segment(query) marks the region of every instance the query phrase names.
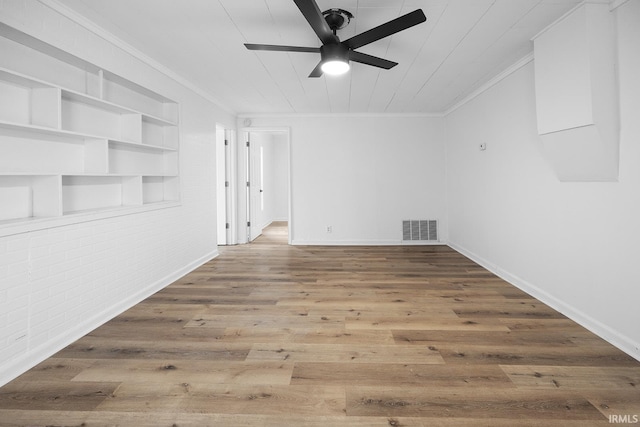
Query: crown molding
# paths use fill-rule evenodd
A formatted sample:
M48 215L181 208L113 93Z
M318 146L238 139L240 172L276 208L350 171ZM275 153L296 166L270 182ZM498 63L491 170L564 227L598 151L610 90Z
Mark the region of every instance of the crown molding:
M612 11L625 4L631 0L611 0L610 5L610 10Z
M234 115L237 113L230 109L217 99L196 85L164 65L142 52L108 31L89 19L56 0L37 0L42 4L59 14L69 19L99 37L134 57L193 92L230 114Z
M529 63L534 60L534 56L533 52L531 52L495 76L477 89L472 92L463 99L446 110L443 114L445 117L463 106L495 85Z

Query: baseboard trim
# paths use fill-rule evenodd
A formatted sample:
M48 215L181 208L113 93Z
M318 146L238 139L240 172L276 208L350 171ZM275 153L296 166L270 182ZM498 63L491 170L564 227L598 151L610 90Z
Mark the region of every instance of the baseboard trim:
M564 315L574 321L640 362L640 343L635 342L630 338L621 334L613 329L576 308L523 279L501 268L482 257L454 243L449 242L448 246L475 262L496 275Z
M216 249L159 280L115 305L95 315L66 333L35 348L30 350L21 357L5 365L0 368L0 387L53 355L67 346L118 315L192 271L209 261L217 257L220 253Z
M417 242L410 242L398 240L333 240L321 241L309 240L309 241L295 239L291 241L291 245L308 246L397 246L420 245L424 246L429 245L446 245L442 242L429 242L425 241Z

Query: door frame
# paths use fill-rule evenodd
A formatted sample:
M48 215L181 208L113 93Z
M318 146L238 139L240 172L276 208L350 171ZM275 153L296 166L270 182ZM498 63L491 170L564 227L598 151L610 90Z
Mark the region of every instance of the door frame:
M224 199L224 218L218 215L216 227L219 233L221 228L224 228L225 241L223 245L232 245L237 243L237 234L235 231L236 219L235 178L235 158L234 151L236 143L236 131L220 124L216 124L216 168L222 165L224 170L222 175L216 170L216 209L218 214L220 214L219 200ZM220 149L221 148L225 159L219 159ZM223 132L223 141L219 140L220 132ZM221 184L217 178L221 178L227 185ZM218 245L222 244L218 235ZM224 141L224 146L219 145ZM223 222L228 227L223 227Z
M287 156L286 162L288 170L288 187L287 191L288 205L288 244L291 245L293 240L293 216L292 199L293 195L292 158L291 132L290 127L244 127L240 130L242 137L242 143L238 145L243 147L240 163L242 166L244 179L239 180L244 183L250 179L250 152L246 145L247 139L249 133L277 133L285 135L286 150ZM245 185L238 186L241 194L238 195L238 200L244 200L246 205L244 209L238 209L238 214L243 216L238 222L238 224L248 224L250 217L250 193L249 188ZM250 234L248 227L238 226L238 232L239 236L238 241L249 242Z

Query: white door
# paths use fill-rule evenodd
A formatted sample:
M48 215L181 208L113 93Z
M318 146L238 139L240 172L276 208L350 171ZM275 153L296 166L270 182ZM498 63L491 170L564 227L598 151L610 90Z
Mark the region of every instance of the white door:
M249 171L248 178L248 216L249 220L248 229L249 241L252 241L262 234L262 228L264 221L264 192L263 187L264 179L263 175L264 165L264 156L262 144L259 138L253 137L249 132L248 143L248 155L249 163L247 171Z

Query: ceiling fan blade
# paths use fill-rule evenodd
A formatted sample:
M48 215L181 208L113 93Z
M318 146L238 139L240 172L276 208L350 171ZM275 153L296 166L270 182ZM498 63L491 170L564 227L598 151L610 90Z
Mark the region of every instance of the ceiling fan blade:
M310 74L309 77L312 78L317 78L322 76L323 74L321 67L323 63L321 60L318 64Z
M349 53L349 58L351 61L373 66L385 69L390 69L399 64L398 63L381 58L359 52L351 51Z
M333 33L326 21L315 0L294 0L295 3L323 44L334 43L338 43L339 39Z
M394 34L426 21L426 17L421 9L419 9L392 20L386 23L362 33L342 42L342 44L352 49L356 49L360 47L376 41Z
M283 45L254 44L245 43L245 47L250 50L265 51L273 51L296 52L320 53L320 48L312 47L282 46Z

